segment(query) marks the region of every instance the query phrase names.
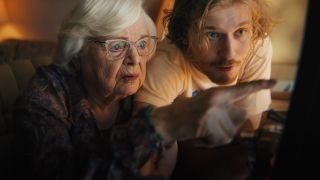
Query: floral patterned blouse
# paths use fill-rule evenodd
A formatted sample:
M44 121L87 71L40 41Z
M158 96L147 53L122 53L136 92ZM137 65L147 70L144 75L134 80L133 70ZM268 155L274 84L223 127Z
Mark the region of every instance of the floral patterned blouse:
M38 68L36 73L25 92L19 98L15 107L15 114L16 126L14 175L26 178L46 180L54 179L56 180L65 179L69 180L78 179L110 179L114 180L121 179L163 179L155 175L154 176L142 177L138 170L151 158L157 157L155 161L157 163L163 148L161 142L161 137L155 132L151 122L147 117L147 108L136 115L132 117L132 96L122 100L116 122L108 130L99 130L97 126L96 120L90 110L86 92L81 79L81 73L75 70L74 65L67 65L68 69L53 65Z

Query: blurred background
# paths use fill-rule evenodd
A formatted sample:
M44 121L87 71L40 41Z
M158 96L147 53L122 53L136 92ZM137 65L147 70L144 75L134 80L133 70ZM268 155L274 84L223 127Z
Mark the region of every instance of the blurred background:
M78 0L0 0L0 41L4 41L6 39L12 39L35 40L57 42L56 38L59 25L67 14L68 14L75 5ZM272 77L281 80L276 87L278 91L291 91L293 86L297 63L299 58L300 46L302 39L307 0L268 0L273 8L274 16L280 19L280 23L275 29L271 37L273 42L274 50L274 54L272 68ZM160 32L162 28L161 23L161 18L163 14L162 9L169 8L173 2L172 0L145 0L145 7L156 23Z
M274 54L272 61L272 77L276 79L280 80L277 85L274 89L276 91L287 91L291 92L294 86L294 81L296 73L297 65L299 59L301 44L303 39L303 35L305 19L308 0L269 0L272 7L274 7L273 15L281 21L276 27L273 32L271 36L273 42L273 46Z

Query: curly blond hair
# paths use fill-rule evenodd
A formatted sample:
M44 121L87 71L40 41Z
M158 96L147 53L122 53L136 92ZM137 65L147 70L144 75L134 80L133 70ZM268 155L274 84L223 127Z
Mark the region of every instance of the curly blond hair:
M208 39L205 33L205 28L204 21L208 13L212 8L229 6L235 3L242 3L247 5L251 11L253 28L252 40L253 44L259 40L263 39L270 34L273 28L277 21L271 16L270 11L270 7L265 0L176 0L172 11L168 11L163 21L164 24L167 28L167 36L177 47L181 49L184 55L191 57L208 48Z

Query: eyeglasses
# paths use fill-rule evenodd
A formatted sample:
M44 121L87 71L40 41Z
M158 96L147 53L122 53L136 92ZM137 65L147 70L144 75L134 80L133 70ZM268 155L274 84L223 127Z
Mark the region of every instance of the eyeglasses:
M119 60L124 58L127 53L128 50L133 46L135 46L139 55L142 56L147 56L153 53L154 49L155 50L158 38L155 36L146 36L134 42L125 40L123 39L109 39L104 41L98 40L92 40L93 42L101 44L105 49L106 50L108 55L114 60Z

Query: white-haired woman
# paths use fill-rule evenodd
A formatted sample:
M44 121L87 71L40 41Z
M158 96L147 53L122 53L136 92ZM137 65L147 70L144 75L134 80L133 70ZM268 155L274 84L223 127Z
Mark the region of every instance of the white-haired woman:
M17 124L15 151L15 166L13 175L29 179L96 179L154 179L161 178L162 170L158 166L163 151L173 140L200 137L209 137L211 145L218 145L230 140L230 134L217 134L214 130L214 123L207 125L207 118L203 118L203 113L210 117L216 110L220 109L231 116L235 113L243 118L243 113L227 106L225 102L218 98L218 105L223 102L223 106L210 110L211 106L217 104L212 97L214 91L208 91L194 99L182 101L176 105L155 109L145 108L133 115L132 96L141 86L145 78L147 60L151 57L156 47L157 40L155 26L142 8L142 0L81 0L70 16L61 27L56 57L52 65L39 68L27 89L18 100L15 109L15 117ZM263 82L227 89L223 92L219 91L220 95L229 95L225 99L230 99L237 94L245 94L268 86ZM247 93L233 93L239 91Z
M139 170L152 154L157 155L161 149L159 141L152 127L145 121L134 120L128 127L130 134L126 134L127 127L121 124L129 120L131 113L131 95L135 93L144 81L147 61L155 50L157 41L155 25L142 8L142 0L81 0L76 7L62 25L60 30L56 57L52 65L38 69L28 88L18 101L16 106L17 134L17 160L20 162L15 165L21 176L30 175L31 179L86 179L96 178L121 179L125 177L137 178L141 176ZM136 145L136 141L131 142L124 137L129 135L141 144ZM137 150L131 151L132 146L136 146Z

